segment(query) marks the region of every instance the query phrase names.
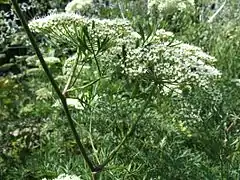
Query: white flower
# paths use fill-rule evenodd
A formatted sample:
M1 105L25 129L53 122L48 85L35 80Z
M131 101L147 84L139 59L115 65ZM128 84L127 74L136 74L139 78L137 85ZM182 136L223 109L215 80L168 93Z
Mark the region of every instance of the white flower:
M65 11L68 12L75 12L79 10L80 10L80 11L84 9L88 9L93 4L93 0L71 0L73 1L69 2L65 8Z
M55 32L55 35L59 35L56 33L59 33L64 30L63 27L68 27L69 25L72 29L73 25L81 25L86 24L87 20L87 19L77 14L73 13L54 13L56 14L51 14L47 16L40 18L31 20L29 23L29 26L32 31L36 32L47 33L45 32L51 33Z
M234 83L235 83L237 84L235 85L240 87L240 79L232 79L231 81Z
M169 31L165 31L164 29L159 29L161 30L157 30L153 40L157 42L168 40L166 41L170 41L170 39L174 38L174 34L173 33Z
M184 11L189 9L190 8L194 7L195 3L194 4L194 0L149 0L148 3L148 11L149 13L154 12L156 12L163 15L169 14L173 14L177 12L178 11Z
M164 86L163 90L165 94L175 91L175 93L180 94L182 89L180 88L182 84L192 84L203 87L206 87L210 79L217 78L222 75L218 70L211 65L216 59L202 51L201 48L194 46L172 39L175 36L170 32L166 32L163 30L158 30L149 43L148 47L141 47L130 49L127 54L124 65L122 65L123 69L123 73L127 74L131 77L135 78L140 76L142 78L149 78L150 82L153 79L158 79L160 83Z
M132 37L136 39L140 39L142 37L136 32L132 32L131 34L131 38Z
M79 46L76 36L77 38L82 32L82 27L84 26L88 28L89 36L90 34L91 39L97 41L92 44L96 44L98 39L102 40L107 37L113 41L118 43L124 38L129 39L133 36L130 34L134 32L135 39L139 34L135 33L133 29L130 22L126 20L122 19L104 19L92 18L90 19L74 13L60 13L58 14L52 14L43 18L37 19L30 21L29 26L34 32L42 33L59 42L67 43L72 46Z
M108 19L86 18L76 14L63 13L59 14L54 14L44 18L30 22L30 26L32 29L36 29L43 33L47 33L51 37L53 37L68 43L76 47L79 47L77 36L82 33L82 27L87 25L90 39L91 46L97 53L99 42L109 37L110 45L106 50L102 51L98 54L98 58L106 72L112 72L116 71L116 68L131 78L148 78L148 81L158 80L164 86L166 91L170 88L169 92L172 92L172 89L179 93L181 92L181 84L187 84L196 85L200 87L206 87L211 79L217 78L222 75L217 69L212 66L216 59L204 52L198 47L184 43L174 39L174 34L163 29L160 29L148 39L147 45L143 45L141 44L136 47L136 41L141 39L141 37L138 33L134 31L129 21L121 19ZM63 67L67 69L71 68L74 60L68 59ZM69 70L64 71L65 73Z

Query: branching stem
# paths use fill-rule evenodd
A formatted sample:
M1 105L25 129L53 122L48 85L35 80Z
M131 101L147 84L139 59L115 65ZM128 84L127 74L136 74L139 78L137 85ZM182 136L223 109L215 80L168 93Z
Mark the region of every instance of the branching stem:
M81 58L81 54L80 50L77 50L77 60L76 58L75 63L73 67L69 78L66 84L62 94L65 96L69 88L74 85L72 82L75 75L76 70L78 65L79 59Z
M95 172L95 168L92 162L88 157L85 149L76 130L74 122L72 118L71 117L67 104L66 99L64 96L61 92L48 67L39 48L31 31L30 30L26 20L24 17L22 12L17 2L17 0L11 0L12 3L15 10L17 14L20 19L24 29L25 30L32 45L36 53L45 72L48 78L57 94L62 103L63 108L67 117L67 119L71 128L73 134L77 144L80 150L82 155L92 172Z
M116 146L114 150L110 153L108 157L99 167L104 168L113 158L119 150L129 137L134 131L138 122L140 121L146 109L149 104L154 93L156 88L156 85L154 84L150 93L149 94L147 99L141 109L140 113L137 117L135 121L132 125L128 131L125 136L119 144L120 145Z

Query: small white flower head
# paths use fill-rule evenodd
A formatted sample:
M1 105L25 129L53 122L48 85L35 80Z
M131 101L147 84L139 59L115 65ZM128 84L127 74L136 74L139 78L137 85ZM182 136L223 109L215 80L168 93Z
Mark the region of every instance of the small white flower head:
M95 33L96 34L105 37L103 36L108 36L115 39L122 38L127 35L128 35L133 32L133 29L130 22L128 20L120 19L102 19L92 18L90 19L89 20L89 25L95 24L95 26L93 30Z
M136 41L141 39L140 35L134 31L129 21L121 19L108 19L86 18L78 14L70 13L61 13L59 14L53 14L44 18L34 20L30 22L30 27L34 30L38 32L44 33L61 41L62 40L66 43L72 44L83 31L82 27L87 27L89 39L91 39L92 47L96 49L100 41L101 41L107 37L111 40L111 44L105 51L100 53L98 58L100 58L106 69L112 69L113 72L115 67L117 67L121 69L123 73L127 75L131 78L138 78L139 76L149 80L158 79L159 83L165 86L166 91L171 92L173 88L180 94L182 84L194 84L202 87L206 87L210 79L221 76L221 73L215 68L211 64L217 60L215 58L202 51L200 47L193 46L174 39L174 33L161 29L156 31L149 39L148 45L144 45L136 46ZM68 66L72 63L66 61ZM75 47L79 46L76 41ZM64 69L68 69L67 65Z
M116 42L120 42L124 38L128 38L132 36L131 33L134 32L130 22L126 20L122 19L107 19L87 18L75 13L60 13L58 14L52 14L43 18L37 19L30 21L29 26L33 31L49 36L51 40L51 38L56 40L60 42L68 43L72 45L76 45L77 37L82 33L82 29L84 26L87 27L89 35L92 40L96 40L100 38L102 40L107 37ZM133 34L136 38L137 33Z
M236 86L240 87L240 79L233 79L230 81L236 84Z
M166 41L172 41L170 40L174 38L174 34L173 33L169 31L165 31L164 29L161 29L157 30L153 40L157 42Z
M35 19L29 22L29 26L32 31L42 33L47 33L51 34L52 33L56 33L54 34L61 33L58 31L64 30L63 27L73 27L73 25L80 25L86 24L87 19L77 14L73 13L57 13L55 14L51 14L47 16L41 18Z
M149 43L150 45L143 47L134 48L129 50L126 57L125 62L122 66L123 72L134 78L147 78L158 79L160 83L164 86L163 90L166 94L174 90L177 94L181 93L181 86L184 84L192 84L203 87L206 87L210 80L211 79L221 76L221 73L217 69L212 66L212 63L216 61L216 59L202 51L201 48L187 44L181 42L173 39L173 35L171 32L167 32L163 30L158 30Z
M172 14L170 15L177 13L175 12L180 12L189 10L189 8L193 8L195 4L194 1L195 0L149 0L148 3L148 12L151 13L156 13L160 15L167 15Z
M93 4L93 0L71 0L73 1L69 2L65 8L65 11L69 13L77 12L80 11L80 12L83 11L87 11L85 10L90 9Z

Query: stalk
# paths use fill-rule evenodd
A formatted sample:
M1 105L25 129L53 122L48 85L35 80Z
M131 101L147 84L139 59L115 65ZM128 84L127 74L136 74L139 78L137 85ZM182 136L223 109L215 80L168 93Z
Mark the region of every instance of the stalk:
M100 165L98 166L101 167L103 169L113 158L117 153L122 146L134 131L138 123L141 119L146 109L149 104L154 93L156 88L156 85L154 84L150 93L149 94L147 99L141 109L141 111L139 115L137 117L135 121L128 131L125 136L122 140L110 153L106 160Z
M29 27L25 18L17 2L17 0L11 0L11 1L16 12L16 14L17 14L30 41L41 64L47 76L59 98L61 102L71 129L74 136L76 142L79 148L82 155L88 166L91 170L94 173L96 168L95 168L92 162L87 155L86 151L80 139L80 137L76 130L74 122L70 114L67 104L66 99L62 93L61 92L48 67L39 48L33 35L29 28Z

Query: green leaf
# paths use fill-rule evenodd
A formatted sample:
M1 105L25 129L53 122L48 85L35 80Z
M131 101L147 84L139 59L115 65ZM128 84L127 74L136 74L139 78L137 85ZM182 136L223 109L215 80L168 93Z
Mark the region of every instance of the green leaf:
M8 0L0 0L0 4L9 4L11 2Z

